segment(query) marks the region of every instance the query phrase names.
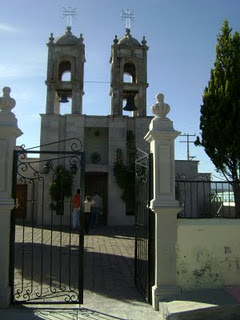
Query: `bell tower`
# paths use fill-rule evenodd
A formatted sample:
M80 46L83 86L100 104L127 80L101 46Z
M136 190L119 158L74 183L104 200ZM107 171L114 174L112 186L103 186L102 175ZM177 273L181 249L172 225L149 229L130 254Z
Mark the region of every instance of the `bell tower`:
M137 39L136 39L131 36L130 29L126 28L125 36L119 39L115 36L111 50L111 55L110 59L111 67L111 79L110 81L111 85L110 89L111 103L111 115L122 115L124 110L133 111L133 116L146 117L146 90L148 86L147 79L147 53L148 47L146 44L145 36L140 44ZM126 99L127 104L124 108L123 103Z
M49 39L48 48L48 56L47 77L46 81L47 89L46 114L60 114L60 103L68 102L68 99L72 100L71 114L82 114L82 97L84 93L83 88L85 53L85 46L83 43L82 33L79 38L78 38L72 34L70 25L68 26L64 35L55 40L52 33Z

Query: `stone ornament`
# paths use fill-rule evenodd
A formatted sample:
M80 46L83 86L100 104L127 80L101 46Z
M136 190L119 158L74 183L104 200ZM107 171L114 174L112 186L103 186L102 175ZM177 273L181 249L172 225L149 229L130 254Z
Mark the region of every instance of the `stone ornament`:
M14 114L10 111L15 107L16 103L15 99L11 98L10 95L11 89L9 87L5 87L2 89L3 93L3 97L0 98L0 114Z
M169 113L170 109L170 106L166 103L164 101L164 95L160 93L158 94L157 94L155 98L156 98L156 102L151 108L151 110L155 117L163 118L164 119L169 119L165 116Z
M99 153L98 152L94 152L93 154L92 152L91 158L91 162L95 164L99 163L101 161L101 157Z

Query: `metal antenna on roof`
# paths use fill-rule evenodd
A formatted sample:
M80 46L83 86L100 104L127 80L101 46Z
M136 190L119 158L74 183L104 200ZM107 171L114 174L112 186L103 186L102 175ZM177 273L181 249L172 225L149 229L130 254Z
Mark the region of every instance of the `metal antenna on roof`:
M134 18L135 18L134 12L133 10L125 9L126 10L122 10L121 16L123 21L125 18L126 28L129 29L131 28L131 21L134 22Z
M66 17L66 25L67 27L71 27L72 25L72 18L74 18L76 19L77 12L76 14L76 8L72 8L68 6L67 8L63 7L63 12L64 20Z
M185 137L188 139L184 141L178 141L181 143L186 143L187 145L187 160L192 160L196 157L194 156L190 156L190 143L194 143L194 141L190 141L189 137L190 139L190 137L194 137L197 135L195 134L182 134L179 136Z

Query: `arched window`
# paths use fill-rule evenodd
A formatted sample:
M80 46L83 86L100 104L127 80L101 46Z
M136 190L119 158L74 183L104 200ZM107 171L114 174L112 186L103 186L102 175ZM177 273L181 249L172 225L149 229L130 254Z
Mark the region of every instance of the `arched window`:
M132 83L133 81L132 80L132 76L130 74L126 73L124 73L124 77L123 82L128 83Z
M59 65L59 80L64 81L71 81L71 63L68 61L62 61Z
M136 68L134 64L129 62L124 64L124 69L123 71L124 77L123 81L126 82L132 83L136 83Z
M70 71L66 71L64 72L63 73L61 79L61 81L71 81L71 72Z
M60 103L60 112L59 112L61 115L70 114L72 113L72 99L71 97L67 97L67 98L69 102L67 103Z

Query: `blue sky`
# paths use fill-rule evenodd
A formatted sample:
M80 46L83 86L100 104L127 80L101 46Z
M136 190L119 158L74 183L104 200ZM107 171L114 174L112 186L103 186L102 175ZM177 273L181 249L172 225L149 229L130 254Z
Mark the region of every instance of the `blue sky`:
M99 81L108 82L110 78L110 66L109 62L111 45L115 35L122 37L125 32L125 25L120 16L123 9L133 10L135 14L135 21L131 27L132 36L140 40L145 36L149 47L148 56L148 80L147 105L148 115L151 115L150 107L155 101L156 94L160 92L165 95L165 101L172 107L168 117L174 122L174 128L182 133L199 134L200 107L204 89L208 82L215 58L216 39L224 19L228 20L234 31L240 31L240 0L101 0L70 0L66 1L48 0L35 1L29 0L10 0L1 2L0 19L0 39L1 43L0 60L0 90L5 86L11 86L11 94L17 103L14 112L18 120L19 128L25 133L17 140L17 144L24 144L28 147L39 145L40 127L40 113L45 113L46 90L47 44L51 31L56 39L65 32L66 24L63 18L63 7L69 6L76 9L77 15L72 24L72 32L77 36L83 33L86 53L85 74L85 81ZM84 83L83 114L106 115L110 113L109 83ZM199 171L206 172L214 172L214 167L202 148L190 144L190 155L200 162ZM185 139L181 137L176 140L175 146L176 159L186 159L187 153L186 143L179 143Z

